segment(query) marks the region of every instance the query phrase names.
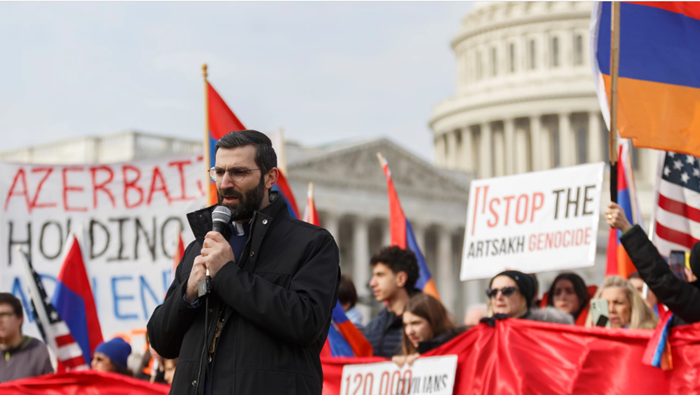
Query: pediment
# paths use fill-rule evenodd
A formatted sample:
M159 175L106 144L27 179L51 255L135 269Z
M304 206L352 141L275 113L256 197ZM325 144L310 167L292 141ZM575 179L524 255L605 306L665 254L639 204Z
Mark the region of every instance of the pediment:
M438 168L410 152L388 139L377 139L369 141L325 147L321 150L316 150L314 155L307 159L299 158L292 163L287 164L289 179L294 181L319 183L374 191L386 191L386 179L377 157L378 151L388 161L393 180L399 194L406 193L453 201L467 202L468 178L464 175Z

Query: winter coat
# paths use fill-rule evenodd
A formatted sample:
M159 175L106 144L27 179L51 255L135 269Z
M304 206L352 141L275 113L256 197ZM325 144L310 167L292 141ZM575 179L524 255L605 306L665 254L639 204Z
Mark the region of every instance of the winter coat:
M380 311L379 315L372 319L364 329L364 333L365 337L372 346L374 355L391 359L393 355L398 355L402 353L401 346L403 335L403 323L401 315L397 316L392 312L388 311L386 307Z
M335 306L340 277L338 248L332 236L326 230L292 218L284 201L277 192L271 192L271 204L253 214L249 237L238 262L227 262L212 279L208 303L208 333L204 342L205 301L194 307L188 306L183 298L194 259L199 255L205 235L212 228L211 207L188 214L188 220L196 239L187 248L163 304L155 310L148 324L148 333L153 348L164 358L179 358L170 394L204 394L206 379L212 395L227 394L243 395L254 394L322 394L323 375L319 354L326 340L331 320L331 310ZM223 326L210 363L203 357L212 341L220 311Z
M461 327L462 328L451 329L440 335L435 337L430 340L423 341L418 344L417 350L419 354L423 354L444 344L451 340L458 335L464 332L467 328Z
M574 325L574 320L572 315L558 310L552 306L548 306L540 309L531 309L519 318L542 322Z
M656 296L659 302L667 306L674 315L673 325L681 325L685 323L691 323L700 322L700 280L690 284L677 277L671 270L669 265L656 248L639 225L636 225L620 237L621 242L638 271L640 276Z

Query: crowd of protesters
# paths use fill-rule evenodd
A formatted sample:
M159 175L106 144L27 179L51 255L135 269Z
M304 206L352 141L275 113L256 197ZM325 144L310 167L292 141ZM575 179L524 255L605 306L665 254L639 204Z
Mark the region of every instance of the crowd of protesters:
M587 285L581 277L571 272L559 273L541 299L537 299L539 287L536 276L513 270L503 271L492 278L486 291L487 304L469 306L463 325L458 325L441 301L415 288L420 272L414 252L394 246L383 248L371 257L372 277L369 283L376 301L385 304L380 312L364 327L362 314L357 310L358 296L351 277L342 275L338 292L339 301L349 320L359 328L373 347L374 355L391 359L399 365L412 364L420 355L441 345L481 323L493 325L496 320L512 318L590 327L594 325L590 305L592 299L607 300L610 328L649 330L654 329L659 321L660 308L673 312L672 325L700 322L700 282L696 280L700 272L700 242L691 250L686 282L676 276L640 227L630 225L621 207L612 202L605 213L609 227L622 231L621 242L638 271L626 278L608 275L600 286ZM0 382L43 375L54 372L49 352L45 344L39 340L22 334L23 310L21 302L10 293L0 293L0 347L4 355L0 362ZM130 344L122 338L116 337L98 345L91 360L91 370L117 373L153 382L171 383L178 359L163 359L148 344L144 354L133 353Z

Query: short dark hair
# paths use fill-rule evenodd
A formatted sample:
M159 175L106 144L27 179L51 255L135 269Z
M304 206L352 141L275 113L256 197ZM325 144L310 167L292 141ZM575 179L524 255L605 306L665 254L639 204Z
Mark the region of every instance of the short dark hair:
M23 318L23 309L21 301L11 293L0 293L0 304L8 304L12 307L14 314L18 317Z
M338 292L338 297L341 305L343 305L350 302L350 307L354 307L358 300L356 289L352 280L350 276L343 274L340 281Z
M215 146L215 154L221 148L235 148L250 145L254 146L256 150L255 161L261 172L261 175L265 175L268 171L277 166L277 158L270 139L264 134L258 131L252 130L245 130L241 131L236 131L228 133L218 140Z
M381 263L389 267L395 275L402 271L407 274L407 280L404 287L410 296L414 292L415 286L420 274L416 255L410 250L406 249L402 249L396 246L388 246L390 247L385 247L371 257L370 263L373 268L377 263Z
M629 275L628 280L637 278L640 279L641 279L639 272L634 272Z

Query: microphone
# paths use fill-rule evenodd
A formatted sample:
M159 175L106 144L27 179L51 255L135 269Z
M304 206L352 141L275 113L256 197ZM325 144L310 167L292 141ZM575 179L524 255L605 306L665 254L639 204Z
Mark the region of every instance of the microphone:
M231 213L230 209L224 206L217 206L212 213L212 231L220 233L227 241L230 236L230 232L229 223L231 219ZM204 296L210 292L211 288L211 278L208 267L206 270L206 280L201 280L198 284L198 297Z

